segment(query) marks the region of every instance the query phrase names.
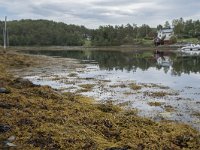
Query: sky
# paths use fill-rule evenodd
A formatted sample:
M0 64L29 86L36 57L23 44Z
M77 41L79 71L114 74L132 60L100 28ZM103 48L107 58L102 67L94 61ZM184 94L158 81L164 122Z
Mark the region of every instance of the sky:
M32 19L43 19L52 20L58 22L63 22L68 24L72 24L83 25L89 28L97 28L101 25L110 25L132 24L136 24L139 26L143 24L147 24L151 26L151 27L155 27L159 24L164 24L166 20L170 22L174 19L177 19L183 17L184 20L191 19L195 20L200 19L200 0L0 0L0 20L3 20L6 15L9 20Z

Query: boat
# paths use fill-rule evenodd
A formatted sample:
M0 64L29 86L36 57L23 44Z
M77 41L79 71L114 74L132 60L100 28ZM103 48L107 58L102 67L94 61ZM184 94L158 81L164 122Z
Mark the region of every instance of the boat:
M190 44L190 45L182 47L181 50L182 52L193 51L200 51L200 45L198 44Z
M200 53L200 45L198 44L191 44L187 45L181 48L180 51L188 55L193 55L191 56L195 55L199 55Z

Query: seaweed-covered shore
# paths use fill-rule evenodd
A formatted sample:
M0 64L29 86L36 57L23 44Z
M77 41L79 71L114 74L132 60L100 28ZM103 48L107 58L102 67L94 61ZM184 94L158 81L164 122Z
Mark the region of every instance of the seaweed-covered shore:
M12 149L86 149L96 149L117 150L136 149L140 150L145 149L193 149L195 150L200 149L200 133L187 125L167 121L155 122L149 119L137 116L137 112L134 110L125 110L110 103L106 104L97 104L92 99L72 93L60 93L47 86L37 86L26 80L19 78L15 78L13 74L9 73L10 68L30 67L32 65L41 65L37 60L41 58L26 55L10 53L5 54L1 52L0 55L0 86L1 90L0 97L0 148L10 147Z

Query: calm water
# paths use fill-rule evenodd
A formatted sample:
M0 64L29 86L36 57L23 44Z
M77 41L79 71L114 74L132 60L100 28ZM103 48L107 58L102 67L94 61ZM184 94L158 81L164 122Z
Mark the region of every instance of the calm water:
M82 68L75 68L72 72L67 68L59 69L48 67L48 69L42 68L42 70L36 71L33 70L33 75L26 76L24 77L36 84L45 85L49 85L54 88L63 90L69 92L80 92L81 88L81 84L93 84L95 85L91 91L80 93L84 95L93 97L97 100L105 101L110 100L114 101L117 103L126 103L130 106L138 109L140 115L152 118L156 120L161 118L183 122L190 124L200 130L200 117L194 114L200 114L200 55L189 55L173 52L163 52L143 51L122 52L118 51L41 51L28 51L25 53L40 55L44 55L77 59L80 63L85 64L86 67ZM163 91L171 94L163 97L153 97L147 94L159 91ZM129 86L130 84L135 82L140 85L142 85L142 89L137 91L132 90ZM162 105L158 107L149 105L149 102L156 102L161 102ZM74 77L69 76L73 72L78 75ZM173 111L166 111L168 107L173 108ZM152 84L156 84L156 86L151 86Z
M196 55L192 56L178 53L170 52L160 52L156 53L151 51L144 51L140 52L134 51L135 52L103 51L27 51L31 54L43 55L64 57L77 59L81 61L81 63L90 64L99 68L98 72L96 71L91 73L91 77L97 74L108 75L104 77L107 80L113 79L111 80L134 80L138 82L147 83L158 83L169 87L176 90L183 91L186 87L187 91L182 93L182 94L189 98L200 99L200 94L199 96L200 88L200 55Z

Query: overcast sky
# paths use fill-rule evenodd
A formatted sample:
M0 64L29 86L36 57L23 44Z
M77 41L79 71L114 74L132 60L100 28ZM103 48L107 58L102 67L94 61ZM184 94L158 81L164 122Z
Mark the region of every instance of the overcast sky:
M152 27L155 27L159 24L163 24L167 20L171 22L174 19L182 17L186 20L187 19L191 19L195 20L200 19L200 0L0 0L0 19L3 20L5 15L7 15L9 20L28 19L45 19L64 22L68 24L73 24L84 25L90 28L96 28L100 25L105 25L112 24L110 25L121 24L134 23L138 25L144 24L148 24Z

